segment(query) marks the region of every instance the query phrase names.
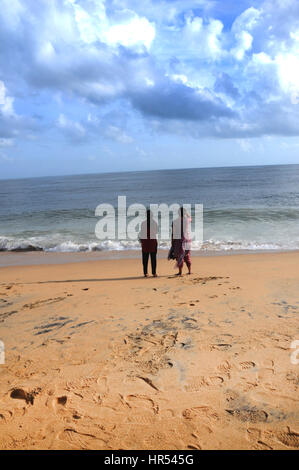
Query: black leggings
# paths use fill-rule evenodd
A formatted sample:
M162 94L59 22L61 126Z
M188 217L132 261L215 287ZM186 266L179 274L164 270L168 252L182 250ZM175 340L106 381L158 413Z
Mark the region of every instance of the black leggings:
M156 273L156 257L157 253L155 252L148 253L142 252L142 254L143 270L145 275L147 274L148 266L149 254L151 258L151 260L152 274L155 275Z

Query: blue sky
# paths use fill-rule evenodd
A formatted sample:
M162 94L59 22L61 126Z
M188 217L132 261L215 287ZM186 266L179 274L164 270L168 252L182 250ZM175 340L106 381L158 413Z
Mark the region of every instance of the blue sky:
M0 14L0 178L170 168L289 163L299 163L299 2L295 0L236 1L230 0L68 0L2 0Z

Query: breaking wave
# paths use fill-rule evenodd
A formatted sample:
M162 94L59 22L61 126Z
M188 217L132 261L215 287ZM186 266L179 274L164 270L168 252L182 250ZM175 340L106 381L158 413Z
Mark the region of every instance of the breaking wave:
M16 237L10 237L0 236L0 251L5 252L34 252L38 251L45 252L81 252L104 251L113 251L136 250L140 249L140 243L137 241L119 241L115 240L96 241L66 240L57 240L58 236L20 238ZM299 249L299 241L288 241L282 242L260 241L230 240L216 240L208 239L201 244L198 242L192 242L192 250L200 250L204 252L240 251L244 250L257 251L272 251L295 250ZM159 242L159 249L169 249L169 242Z

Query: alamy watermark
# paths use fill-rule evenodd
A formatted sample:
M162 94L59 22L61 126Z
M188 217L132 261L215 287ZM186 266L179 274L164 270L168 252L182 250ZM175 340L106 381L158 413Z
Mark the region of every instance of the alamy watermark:
M5 348L4 343L1 339L0 341L0 365L3 364L1 365L5 364Z
M298 365L299 363L299 340L296 340L292 341L290 348L295 350L291 355L290 360L293 365Z
M179 239L183 237L191 242L196 241L196 246L199 250L203 242L203 204L182 204L174 203L170 205L163 203L158 204L153 203L146 207L146 206L140 203L133 203L127 207L126 196L118 196L118 201L117 208L110 204L104 203L97 206L95 211L95 215L100 218L95 227L95 234L98 239L103 240L135 241L141 238L147 238L148 234L143 233L145 227L144 222L148 220L148 225L150 232L150 237L169 242L173 239Z

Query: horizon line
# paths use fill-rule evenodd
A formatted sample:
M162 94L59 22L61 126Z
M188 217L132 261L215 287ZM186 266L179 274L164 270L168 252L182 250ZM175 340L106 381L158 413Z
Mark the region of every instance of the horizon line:
M35 179L44 178L72 177L75 176L84 176L99 175L131 173L153 172L158 171L167 171L190 170L204 169L239 168L252 168L257 167L280 166L295 166L299 165L299 161L298 163L283 163L252 165L230 165L194 167L163 168L158 169L138 170L129 170L109 171L86 173L61 174L47 175L36 176L18 177L0 178L0 181L17 180Z

